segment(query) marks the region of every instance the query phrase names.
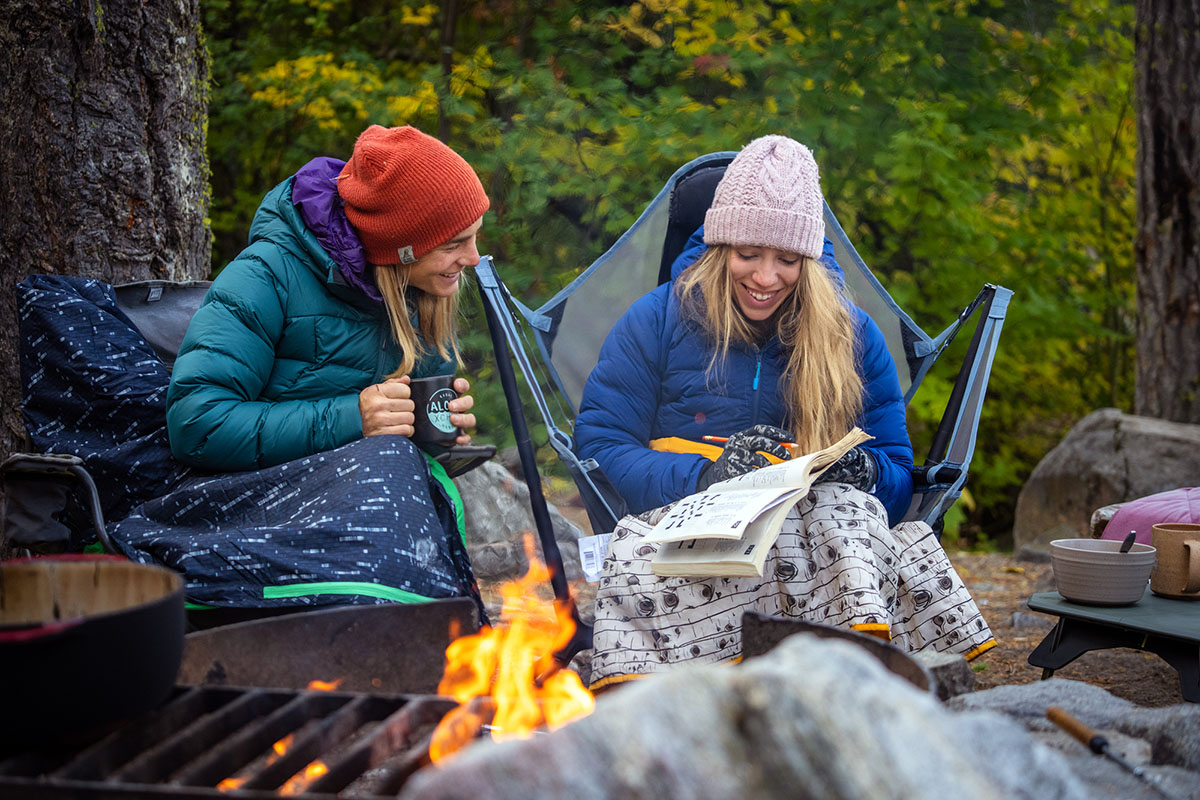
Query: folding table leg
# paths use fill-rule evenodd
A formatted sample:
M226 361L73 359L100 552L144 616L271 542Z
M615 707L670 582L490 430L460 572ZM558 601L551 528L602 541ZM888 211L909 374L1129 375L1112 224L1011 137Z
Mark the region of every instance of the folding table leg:
M1093 650L1124 646L1139 649L1144 635L1112 627L1094 624L1084 621L1060 617L1055 627L1030 654L1027 659L1030 665L1044 668L1043 679L1051 677L1054 670L1062 668L1084 653Z
M1074 619L1060 617L1055 627L1029 655L1026 661L1033 666L1043 668L1042 679L1046 679L1084 653L1095 650L1123 647L1155 653L1175 669L1179 676L1182 697L1189 702L1200 702L1200 645L1193 641L1187 641Z

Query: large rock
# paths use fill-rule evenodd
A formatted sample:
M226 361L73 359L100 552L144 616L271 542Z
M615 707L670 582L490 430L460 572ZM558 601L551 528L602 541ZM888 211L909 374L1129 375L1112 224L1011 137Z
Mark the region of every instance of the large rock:
M1084 417L1038 465L1023 487L1017 500L1013 534L1017 555L1047 553L1051 540L1088 536L1091 516L1097 508L1176 488L1195 485L1200 472L1200 426L1125 414L1116 409L1103 409Z
M955 713L887 670L862 648L840 641L799 634L786 640L769 654L737 666L695 666L636 682L601 696L593 714L551 734L524 741L476 744L440 769L424 769L406 785L402 798L644 798L845 798L1025 798L1081 800L1095 796L1060 754L1040 743L1016 721L992 712Z
M1134 765L1145 768L1148 778L1169 796L1181 800L1200 796L1200 706L1191 703L1161 708L1143 708L1086 683L1055 678L1021 685L1011 685L954 697L945 704L954 711L995 711L1022 723L1036 738L1064 754L1076 773L1085 779L1096 798L1158 798L1162 796L1109 760L1096 755L1048 720L1045 711L1051 706L1059 706L1109 741L1110 747Z
M488 462L454 480L464 500L467 546L477 578L496 580L509 580L523 575L528 567L523 545L525 533L537 537L527 485L498 463ZM551 521L569 581L582 578L577 541L583 534L580 528L565 518L553 505L547 504Z

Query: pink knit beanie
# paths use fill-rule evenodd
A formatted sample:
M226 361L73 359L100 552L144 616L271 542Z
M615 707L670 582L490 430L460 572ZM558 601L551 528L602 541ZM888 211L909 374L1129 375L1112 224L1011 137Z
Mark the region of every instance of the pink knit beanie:
M339 176L338 191L344 203L346 215L358 234L369 261L377 265L411 264L435 247L445 243L477 221L489 207L489 201L478 177L465 160L442 142L410 126L391 128L372 125L359 136L350 159Z
M803 145L787 137L772 135L757 139L746 145L730 164L716 188L712 205L706 214L704 240L706 244L763 246L817 258L822 255L824 236L823 204L817 165L811 151Z

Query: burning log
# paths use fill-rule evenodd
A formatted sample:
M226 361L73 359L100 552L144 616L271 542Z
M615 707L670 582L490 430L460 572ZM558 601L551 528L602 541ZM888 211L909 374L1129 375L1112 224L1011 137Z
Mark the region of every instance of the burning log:
M462 705L447 715L434 733L429 756L437 764L484 731L496 740L531 737L537 728L555 729L591 712L595 700L575 672L556 663L553 656L567 645L576 630L571 608L539 598L537 591L551 577L548 568L535 557L532 539L527 536L525 546L530 566L525 576L502 586L503 605L499 623L474 635L455 639L446 650L446 671L437 691L455 699ZM492 701L485 704L469 702L484 697Z

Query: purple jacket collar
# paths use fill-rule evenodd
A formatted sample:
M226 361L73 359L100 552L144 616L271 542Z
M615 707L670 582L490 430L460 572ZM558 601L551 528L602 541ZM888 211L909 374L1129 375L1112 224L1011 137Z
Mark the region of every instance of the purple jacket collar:
M301 168L294 176L292 187L292 200L306 226L337 265L345 282L379 303L383 298L374 281L372 268L367 261L360 239L345 214L343 204L336 186L336 178L344 168L345 162L334 158L318 157Z

